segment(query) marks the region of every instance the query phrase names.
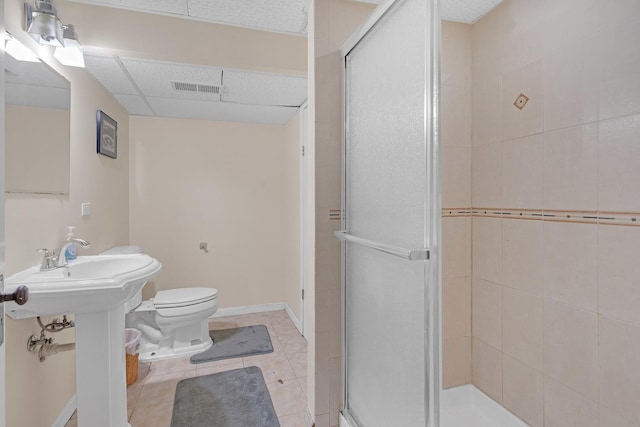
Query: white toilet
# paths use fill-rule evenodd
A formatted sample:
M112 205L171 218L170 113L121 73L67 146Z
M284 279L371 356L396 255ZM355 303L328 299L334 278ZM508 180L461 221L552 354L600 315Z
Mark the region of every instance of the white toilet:
M125 303L125 323L127 328L135 328L142 332L139 350L139 360L144 361L158 360L198 353L206 350L211 347L212 341L209 335L208 318L216 312L218 307L217 290L213 288L193 287L158 291L153 299L142 301L142 291L138 292L135 296ZM119 246L105 251L100 255L130 254L134 255L143 252L139 246Z

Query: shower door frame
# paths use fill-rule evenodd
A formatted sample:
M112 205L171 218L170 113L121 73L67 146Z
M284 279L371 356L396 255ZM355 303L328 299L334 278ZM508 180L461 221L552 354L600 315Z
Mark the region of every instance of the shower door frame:
M427 259L425 263L425 308L426 312L425 339L425 378L427 427L440 427L440 398L442 390L442 367L441 360L442 350L441 319L442 305L441 192L440 152L440 91L441 37L440 0L425 0L428 5L428 12L431 17L430 28L427 32L425 45L429 47L429 51L425 55L427 75L425 77L425 129L427 149L426 151L427 185L428 198L431 202L430 206L425 208L425 247L427 251ZM399 0L387 0L376 7L366 22L354 32L340 50L342 65L341 73L342 87L342 201L341 230L348 231L347 210L347 167L348 161L347 138L348 121L347 106L347 56ZM342 407L340 413L340 427L356 427L357 423L348 414L348 368L347 364L348 346L347 339L346 240L341 239L341 256L342 372Z

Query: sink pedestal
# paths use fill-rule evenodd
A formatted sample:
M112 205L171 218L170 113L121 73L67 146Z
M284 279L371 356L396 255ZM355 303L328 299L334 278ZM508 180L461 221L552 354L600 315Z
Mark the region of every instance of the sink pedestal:
M88 313L77 313L75 317L76 329L76 381L77 413L79 427L128 427L127 407L124 338L125 316L123 304L119 304L107 310Z

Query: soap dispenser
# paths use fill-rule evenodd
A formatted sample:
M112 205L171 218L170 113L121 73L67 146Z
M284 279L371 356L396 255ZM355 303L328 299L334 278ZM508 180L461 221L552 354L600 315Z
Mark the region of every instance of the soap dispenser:
M65 245L65 251L64 256L67 261L72 261L76 259L77 255L77 248L76 244L72 241L75 237L74 231L76 227L72 226L67 226L68 231L65 241L69 243Z

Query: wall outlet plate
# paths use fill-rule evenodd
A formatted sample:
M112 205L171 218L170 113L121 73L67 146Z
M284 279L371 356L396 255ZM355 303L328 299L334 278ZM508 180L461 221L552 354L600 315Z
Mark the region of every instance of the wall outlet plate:
M81 215L84 216L89 216L91 213L91 204L88 202L81 204Z

